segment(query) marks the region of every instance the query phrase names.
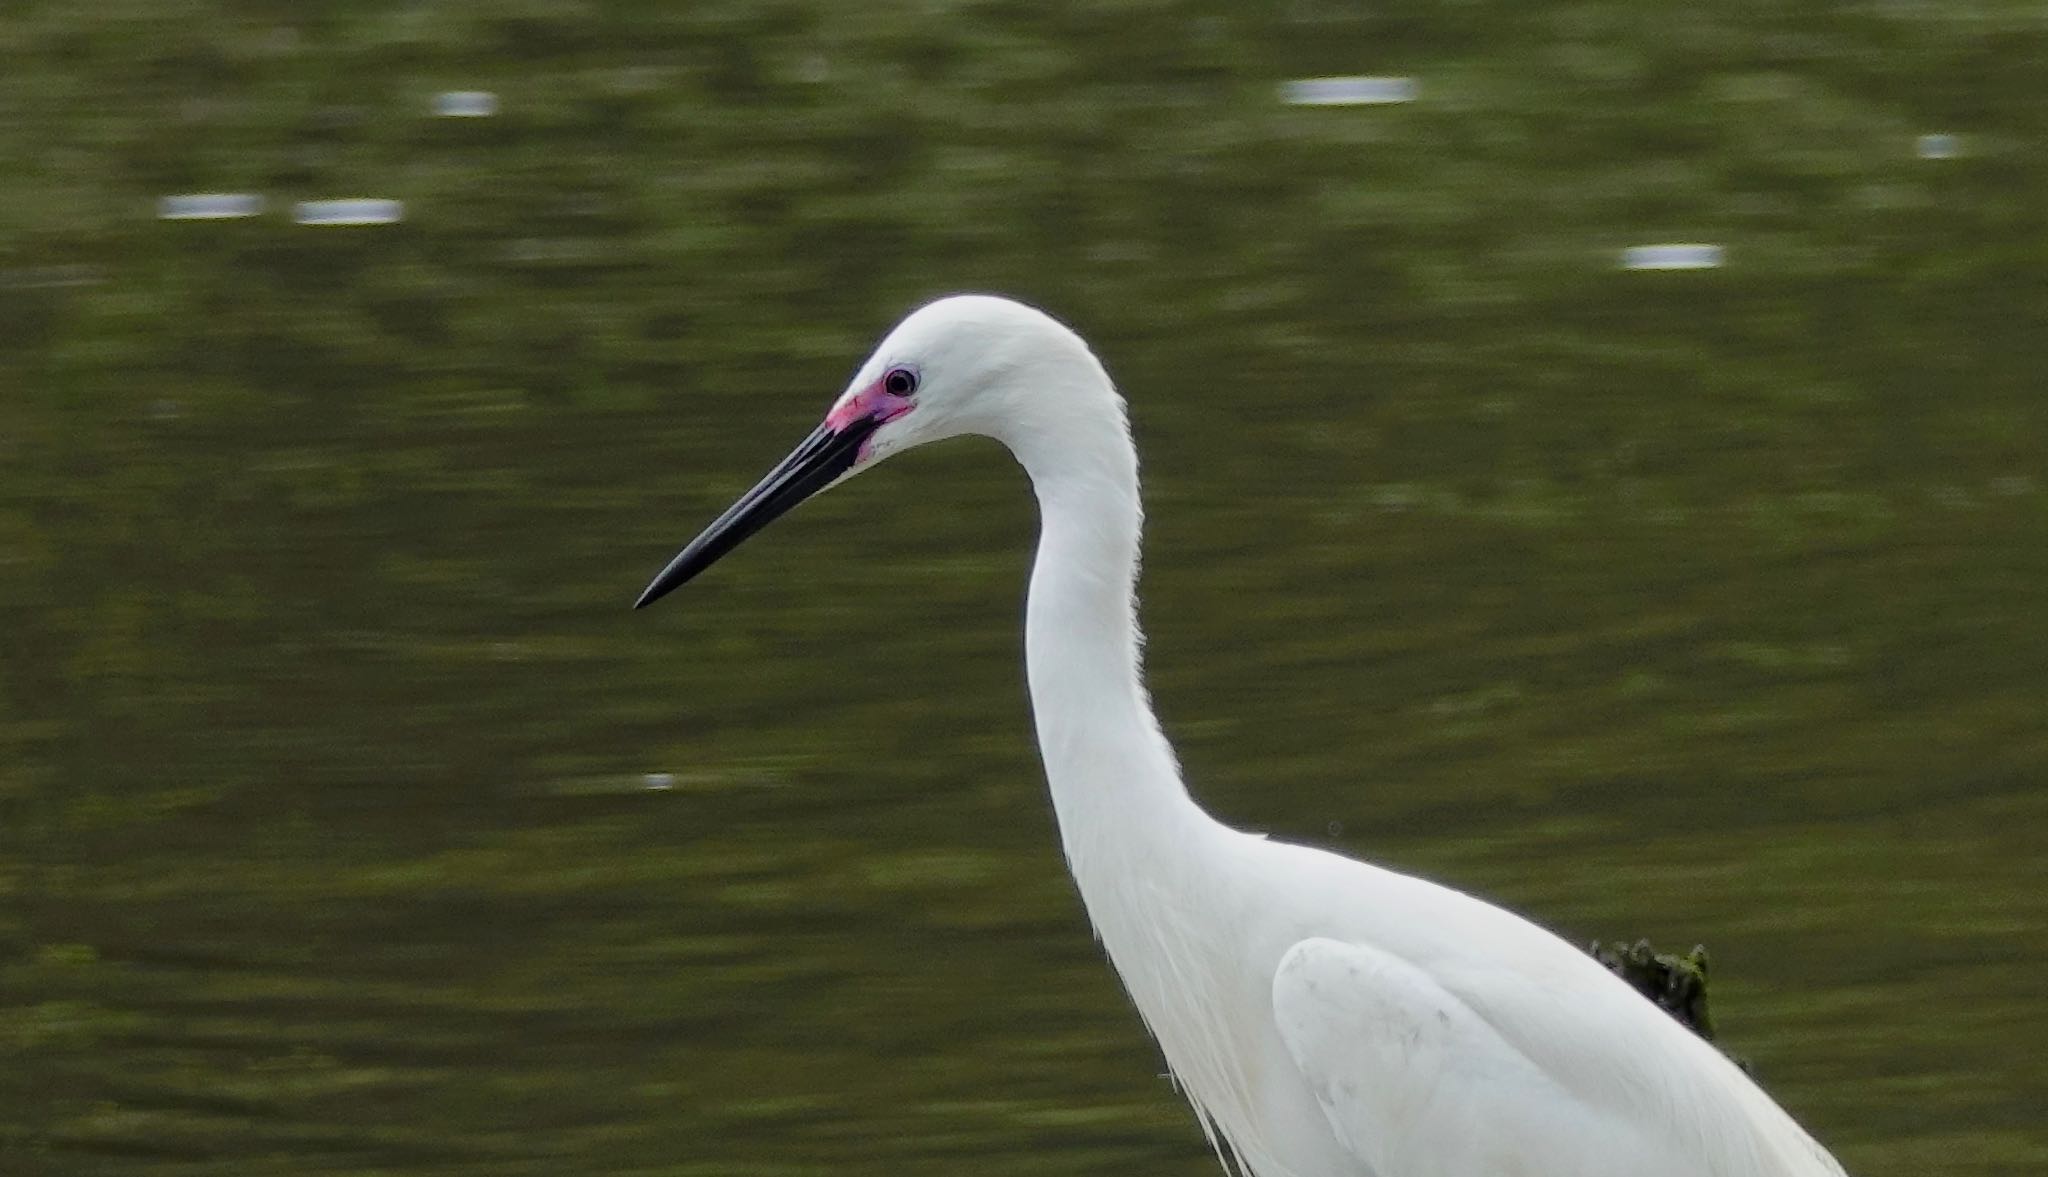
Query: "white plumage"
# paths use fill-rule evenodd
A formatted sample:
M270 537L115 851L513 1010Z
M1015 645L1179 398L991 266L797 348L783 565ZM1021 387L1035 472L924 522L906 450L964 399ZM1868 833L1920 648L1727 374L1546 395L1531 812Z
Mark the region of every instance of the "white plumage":
M1143 687L1134 594L1141 524L1137 463L1121 399L1097 359L1074 333L1042 313L1002 298L960 295L920 308L882 342L812 440L674 561L642 598L642 604L679 585L805 495L915 445L971 432L1001 440L1027 470L1041 508L1041 536L1029 588L1025 655L1037 734L1066 855L1097 934L1187 1098L1221 1152L1258 1177L1746 1177L1841 1174L1840 1166L1740 1070L1577 947L1509 912L1445 887L1332 854L1230 830L1191 801Z

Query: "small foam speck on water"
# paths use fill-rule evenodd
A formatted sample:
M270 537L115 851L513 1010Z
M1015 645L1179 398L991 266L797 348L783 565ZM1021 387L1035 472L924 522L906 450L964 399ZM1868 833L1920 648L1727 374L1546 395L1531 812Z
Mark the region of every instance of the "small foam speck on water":
M105 272L97 267L72 264L22 267L0 270L0 289L60 289L85 287L103 284L107 279Z
M1293 80L1281 86L1281 99L1289 105L1314 106L1378 105L1405 103L1415 100L1418 89L1415 79L1407 77L1369 76L1336 76Z
M265 200L261 195L244 193L194 193L162 196L157 203L157 215L162 220L213 220L255 217L264 212Z
M1945 133L1932 133L1919 136L1915 144L1915 152L1921 159L1942 160L1954 158L1961 153L1961 143L1957 135Z
M434 97L432 111L436 117L449 118L487 118L498 114L499 102L497 95L491 91L471 90L441 92Z
M596 775L558 778L537 782L521 789L538 795L593 799L678 791L693 788L697 783L694 779L681 777L669 772L617 772Z
M346 226L388 224L404 219L404 205L402 201L378 198L355 198L299 202L294 206L293 219L297 224L315 226Z
M1719 268L1725 261L1725 249L1717 244L1695 243L1664 243L1628 247L1622 252L1620 263L1622 268L1630 270L1688 270Z

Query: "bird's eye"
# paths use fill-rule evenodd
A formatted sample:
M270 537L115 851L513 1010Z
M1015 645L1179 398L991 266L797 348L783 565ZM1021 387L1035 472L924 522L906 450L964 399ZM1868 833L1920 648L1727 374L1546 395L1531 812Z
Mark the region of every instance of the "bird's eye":
M889 370L883 378L882 385L885 392L898 397L907 397L915 392L918 386L918 374L908 367L897 367Z

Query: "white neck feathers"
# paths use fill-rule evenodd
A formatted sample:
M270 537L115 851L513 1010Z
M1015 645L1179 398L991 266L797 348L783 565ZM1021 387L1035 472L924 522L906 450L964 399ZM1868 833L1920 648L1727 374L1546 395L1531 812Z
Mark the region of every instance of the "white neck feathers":
M1067 857L1090 906L1104 873L1128 867L1135 851L1176 834L1191 819L1206 820L1187 795L1170 747L1160 731L1142 680L1140 632L1134 610L1142 520L1136 458L1121 400L1092 356L1084 350L1035 383L1030 418L1006 442L1030 475L1041 509L1041 536L1029 590L1026 631L1027 672L1039 742Z

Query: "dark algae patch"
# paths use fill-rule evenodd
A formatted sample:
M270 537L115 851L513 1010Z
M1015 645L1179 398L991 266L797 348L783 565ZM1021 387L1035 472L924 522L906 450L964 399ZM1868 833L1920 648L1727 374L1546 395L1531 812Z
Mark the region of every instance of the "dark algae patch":
M1648 940L1640 939L1631 944L1621 941L1592 945L1589 950L1599 962L1682 1025L1727 1053L1726 1047L1719 1043L1709 1008L1709 960L1706 948L1700 944L1684 955L1656 952ZM1752 1069L1748 1061L1732 1054L1728 1056L1747 1071Z

